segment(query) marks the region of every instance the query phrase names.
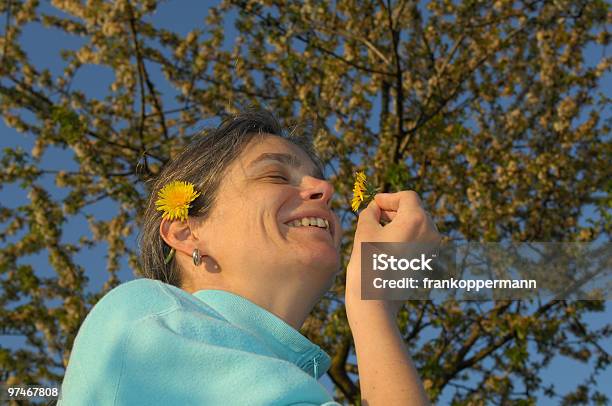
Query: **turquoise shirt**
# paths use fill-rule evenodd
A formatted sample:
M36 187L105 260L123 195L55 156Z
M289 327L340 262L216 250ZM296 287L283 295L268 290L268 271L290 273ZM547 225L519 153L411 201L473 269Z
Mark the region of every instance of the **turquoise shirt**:
M61 388L59 405L323 405L327 406L338 405L318 379L327 372L331 361L328 354L280 318L239 295L221 290L201 290L192 294L174 286L155 280L143 278L123 283L107 293L90 311L77 334Z

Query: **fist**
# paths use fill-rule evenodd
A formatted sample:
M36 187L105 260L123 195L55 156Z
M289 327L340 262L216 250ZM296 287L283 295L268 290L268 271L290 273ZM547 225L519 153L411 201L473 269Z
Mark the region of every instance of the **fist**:
M361 242L403 242L440 243L441 237L434 223L423 207L421 200L415 191L402 191L395 193L387 193L377 194L367 207L360 213L355 234L352 252L347 271L345 298L347 307L356 302L361 302ZM382 305L395 316L401 305L402 301L362 301L366 302L383 302L376 305ZM384 225L379 224L384 220L389 222Z
M360 242L438 242L441 238L432 220L423 207L421 200L416 192L412 191L400 191L402 192L377 194L368 206L360 213L354 240L354 247L360 247ZM381 220L390 221L385 225L380 225Z

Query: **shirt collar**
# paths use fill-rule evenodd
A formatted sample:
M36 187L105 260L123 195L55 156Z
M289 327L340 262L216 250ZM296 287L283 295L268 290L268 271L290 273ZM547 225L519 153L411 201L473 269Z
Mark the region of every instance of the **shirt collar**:
M297 330L276 315L245 298L232 292L215 289L204 289L192 294L213 308L233 324L247 330L264 341L278 357L293 363L317 379L327 372L331 364L331 359L326 352L303 335Z

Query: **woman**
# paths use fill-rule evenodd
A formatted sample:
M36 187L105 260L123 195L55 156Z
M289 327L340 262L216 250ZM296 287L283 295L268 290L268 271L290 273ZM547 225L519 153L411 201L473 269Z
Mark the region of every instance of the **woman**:
M88 314L76 338L62 387L60 404L72 405L91 404L118 405L148 404L179 405L338 405L318 380L330 368L330 356L298 331L317 301L330 288L340 267L339 249L342 232L340 222L331 209L333 188L323 177L322 165L312 150L308 136L285 135L275 118L266 110L250 110L223 122L217 129L195 140L166 165L153 186L139 240L144 277L122 284L105 295ZM379 194L360 214L346 281L346 310L356 347L362 399L369 405L421 405L428 401L406 350L394 318L401 303L386 301L366 301L360 299L360 241L420 241L433 239L438 235L414 191L389 194ZM177 201L185 202L184 210L177 209ZM381 218L391 222L381 227Z

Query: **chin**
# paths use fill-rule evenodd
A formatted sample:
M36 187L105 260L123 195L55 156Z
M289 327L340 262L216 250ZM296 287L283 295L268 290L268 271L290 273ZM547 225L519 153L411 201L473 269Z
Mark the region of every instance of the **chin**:
M305 249L300 252L298 256L300 263L317 270L319 272L325 272L326 274L335 275L340 265L340 259L338 252L327 247L327 249L315 250L311 249L307 250Z

